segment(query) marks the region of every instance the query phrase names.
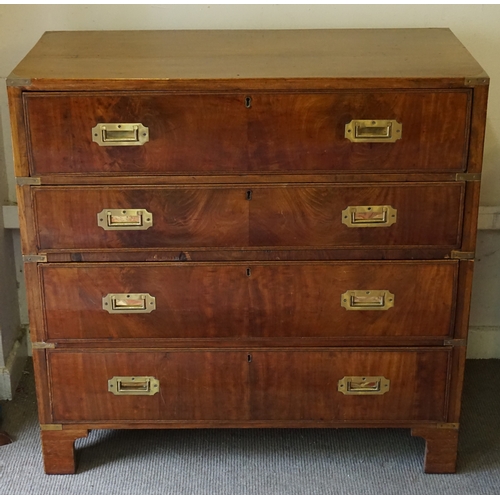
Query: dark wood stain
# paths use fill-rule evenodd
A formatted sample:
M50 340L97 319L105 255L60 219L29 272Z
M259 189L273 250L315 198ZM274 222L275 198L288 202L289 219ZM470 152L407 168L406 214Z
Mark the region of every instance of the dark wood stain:
M374 184L335 185L265 186L252 187L252 200L247 199L247 189L235 186L221 187L178 187L133 188L129 187L83 188L63 188L41 187L33 190L36 208L40 250L57 249L76 249L177 248L183 250L208 247L246 249L261 247L270 249L291 248L329 248L355 246L369 247L414 246L436 246L456 248L460 243L462 218L460 208L463 203L464 188L462 183ZM146 230L107 231L97 225L97 214L108 208L115 209L144 208L153 214L153 227ZM390 205L397 210L397 222L389 227L351 228L343 224L342 211L349 206L363 206L367 205Z
M288 351L256 350L251 352L252 363L248 362L248 351L215 351L83 352L53 352L49 357L52 382L51 389L55 422L88 421L117 421L186 420L279 420L283 421L306 420L355 421L360 422L410 420L436 421L443 418L449 356L449 348L419 349L404 350L399 349L385 350L337 350L333 349ZM107 383L113 376L153 376L160 381L160 393L152 396L117 396L109 392ZM390 380L391 387L388 393L382 395L350 396L338 392L337 382L345 376L383 376ZM427 378L432 378L434 382L429 388ZM424 372L418 369L425 365Z
M55 421L106 420L124 421L135 420L208 420L212 419L241 420L248 418L247 383L249 365L246 352L173 352L154 351L146 353L85 352L75 353L53 353L49 356L52 384L53 415ZM116 396L108 391L108 380L115 376L153 376L160 381L160 393L152 396Z
M430 92L421 92L298 94L253 94L251 109L245 107L245 94L199 95L139 94L25 94L25 104L29 123L33 175L83 172L104 175L122 172L133 174L147 173L196 174L224 173L309 172L349 171L374 172L431 172L464 171L466 149L470 91ZM353 143L344 137L346 124L354 119L394 119L403 125L403 138L394 143ZM101 146L91 141L91 130L99 123L138 123L149 127L150 141L141 146L117 147Z
M451 334L458 268L455 261L406 263L402 262L364 262L355 263L284 263L263 265L259 263L212 265L208 264L170 265L50 265L42 268L47 335L51 340L66 339L99 339L168 338L173 339L271 337L309 338L320 337L346 337L407 336L446 337ZM349 290L388 290L395 295L395 306L385 311L353 311L342 308L341 295ZM156 298L156 310L150 313L112 314L102 309L102 298L111 293L148 293Z

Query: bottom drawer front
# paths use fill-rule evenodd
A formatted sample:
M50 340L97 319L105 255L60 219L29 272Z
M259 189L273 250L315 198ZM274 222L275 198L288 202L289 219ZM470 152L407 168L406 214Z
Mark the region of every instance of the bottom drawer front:
M445 420L447 387L451 348L384 349L338 349L182 351L153 350L137 352L73 351L53 351L48 354L52 408L55 422L94 421L274 421L310 421L355 422L440 421Z

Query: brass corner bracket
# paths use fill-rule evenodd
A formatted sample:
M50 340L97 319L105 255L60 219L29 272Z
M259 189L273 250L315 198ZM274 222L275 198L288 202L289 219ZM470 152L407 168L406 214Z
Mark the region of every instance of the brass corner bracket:
M40 424L40 430L45 431L59 431L63 430L63 428L62 424Z
M23 262L28 263L32 263L47 262L47 255L45 254L40 254L36 255L23 255Z
M21 186L30 185L41 185L41 178L39 177L16 177L16 181L17 185Z
M32 349L34 350L49 349L53 349L55 348L55 344L54 343L38 342L33 342L32 345Z
M25 87L30 86L32 82L31 79L20 78L16 77L17 76L13 74L12 73L10 77L6 79L6 83L7 87Z
M455 179L457 181L464 181L468 182L473 181L480 181L481 179L481 173L457 173Z
M489 85L490 80L488 76L484 73L483 76L475 77L469 77L465 78L464 83L465 86L469 86L471 87L483 85Z
M450 255L451 259L466 260L473 260L475 257L475 252L466 252L458 250L453 250Z
M438 428L445 429L454 429L458 430L459 428L459 423L439 423L435 426Z
M450 346L459 347L468 345L467 344L467 340L462 338L457 338L459 339L448 339L444 340L443 345Z

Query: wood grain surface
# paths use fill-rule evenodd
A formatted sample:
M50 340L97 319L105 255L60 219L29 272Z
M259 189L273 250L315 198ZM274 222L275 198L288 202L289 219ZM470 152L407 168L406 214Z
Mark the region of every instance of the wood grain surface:
M150 173L188 174L233 173L362 171L367 172L432 172L463 171L465 167L471 91L357 92L286 94L155 94L151 93L75 94L24 93L24 97L30 135L32 175L63 173L82 173L106 175L123 172L131 174ZM99 123L140 123L149 128L150 141L141 146L101 146L92 141L92 128ZM354 143L345 138L345 125L354 120L397 120L402 126L402 138L394 143ZM251 99L250 107L246 105L247 97Z
M52 402L54 421L78 421L107 420L122 421L149 420L208 420L212 419L233 420L244 419L248 413L248 364L246 352L181 352L175 353L157 350L146 352L76 352L70 353L53 352L49 354ZM116 376L153 376L160 381L160 392L152 396L116 396L108 391L108 380Z
M81 249L174 248L184 251L197 248L231 248L235 249L266 248L270 249L293 248L308 248L312 249L357 246L369 247L414 246L435 246L456 248L460 245L464 183L376 183L370 184L317 184L295 185L192 187L67 187L61 188L41 187L32 189L37 225L40 251L51 249ZM342 211L349 206L363 206L368 205L389 205L397 210L397 222L389 227L374 227L352 228L343 224ZM146 209L153 214L153 226L146 230L107 231L97 225L97 214L106 209L140 209Z
M55 422L113 421L117 423L131 421L146 421L233 420L237 426L238 421L278 420L287 421L301 420L369 422L374 421L396 422L402 420L441 421L445 416L450 348L395 349L353 349L326 349L228 351L162 351L115 352L111 351L53 351L49 355L53 412ZM115 376L153 376L160 381L160 392L151 396L116 396L108 391L108 380ZM338 392L337 382L345 376L383 376L390 380L390 391L381 395L348 396Z
M76 470L75 451L75 443L76 439L86 437L88 433L87 430L41 430L41 439L44 462L44 469L46 474L74 474Z
M434 428L436 429L421 427L412 429L412 435L424 438L426 442L424 465L424 471L427 473L456 473L456 466L458 447L458 429Z
M288 337L349 337L406 336L445 337L452 333L458 267L455 261L423 262L365 262L355 263L278 263L204 264L50 265L42 266L42 276L47 338L51 340L78 339L133 339L138 338L161 339ZM394 307L387 310L363 311L347 310L342 306L341 295L349 290L388 290L394 294ZM112 314L102 308L102 297L118 293L150 293L156 300L156 309L150 313Z
M465 77L480 77L487 79L486 73L449 29L343 29L339 30L264 30L114 31L47 32L27 56L13 71L9 78L15 83L19 79L33 79L32 86L50 89L67 87L88 88L97 80L99 87L122 88L127 86L135 88L154 85L156 79L164 89L179 83L184 87L192 82L210 89L214 88L214 78L225 84L262 85L267 79L272 86L297 88L303 79L307 85L330 86L337 80L342 87L351 84L364 85L402 86L446 86L454 83L463 85Z

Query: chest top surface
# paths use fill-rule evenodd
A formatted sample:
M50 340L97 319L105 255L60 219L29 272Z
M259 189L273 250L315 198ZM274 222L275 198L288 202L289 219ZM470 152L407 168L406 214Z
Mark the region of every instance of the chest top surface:
M464 85L464 79L484 79L483 83L487 83L486 73L449 29L357 29L335 30L255 30L119 31L93 31L47 32L14 70L8 80L8 85L29 87L36 89L78 88L95 81L115 83L133 80L146 85L156 81L164 84L174 82L226 81L241 86L263 80L283 88L295 81L314 80L334 87L346 80L354 80L362 88L364 79L377 80L385 86L416 86L415 81L421 79L433 81L436 86Z

